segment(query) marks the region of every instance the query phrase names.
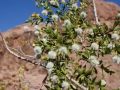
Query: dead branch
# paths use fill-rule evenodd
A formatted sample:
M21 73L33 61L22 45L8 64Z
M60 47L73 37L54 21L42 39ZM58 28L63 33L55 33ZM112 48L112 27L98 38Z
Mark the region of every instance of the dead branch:
M17 53L22 56L33 59L33 60L37 58L36 57L31 55L27 55L23 52L21 48L20 49L16 49L11 47L8 48L11 49L13 51L15 52L13 53Z
M19 48L19 52L26 57L32 58L35 59L35 54L34 56L25 54L22 49L23 48Z
M96 6L95 0L91 0L93 1L93 5L94 13L96 24L100 25L98 24L100 24L98 18Z
M81 90L89 90L87 88L82 85L80 85L77 81L73 79L68 76L66 76L69 81L70 79L70 81L73 85L78 87L77 90L79 88Z
M40 62L39 64L36 60L36 58L32 58L28 57L30 58L24 56L20 56L20 55L12 51L9 46L8 46L6 41L1 32L0 35L1 36L4 43L5 47L9 52L10 53L16 57L25 61L32 63L32 64L41 66L45 68L45 66L43 66ZM67 76L68 80L70 80L71 83L76 86L83 90L87 90L87 88L86 88L78 83L78 82L73 79L71 79L71 78ZM14 49L15 51L19 51L17 50L13 48L11 49ZM24 54L25 55L23 51L21 51L23 55ZM44 86L44 81L43 84ZM32 57L34 57L33 55ZM21 52L19 52L19 53L20 53ZM46 70L47 70L47 69L46 68Z
M24 55L19 55L21 54L16 53L9 48L11 47L8 46L6 41L3 35L2 34L1 32L0 35L5 46L5 47L9 52L9 53L22 60L29 62L33 64L38 65L38 62L36 62L36 58L33 56L29 57ZM18 51L16 49L13 50ZM35 58L30 58L33 57ZM39 63L39 65L40 65L40 64Z

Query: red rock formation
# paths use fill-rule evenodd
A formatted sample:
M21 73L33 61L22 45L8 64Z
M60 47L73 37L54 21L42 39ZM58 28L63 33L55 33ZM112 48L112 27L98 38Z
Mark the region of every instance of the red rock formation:
M105 2L102 0L95 0L96 4L97 11L99 20L102 21L107 21L114 20L115 16L117 15L120 10L120 7L117 5L111 2ZM88 9L88 17L91 21L92 20L94 19L93 15L94 17L93 12L93 8L91 5Z
M45 72L42 68L41 70L40 68L33 65L27 62L23 61L22 61L19 59L10 54L5 48L2 41L0 36L0 82L6 83L5 84L7 88L6 90L19 90L20 83L19 82L18 73L18 69L22 64L25 68L25 80L28 84L29 82L30 90L39 90L40 86L42 81L45 76ZM10 47L19 48L21 47L26 54L32 54L33 56L33 48L29 45L28 40L30 40L30 42L33 42L34 35L29 36L27 33L24 33L23 28L24 25L21 25L17 27L8 31L3 33L3 34L8 42L8 44ZM120 7L117 5L113 3L107 2L103 2L103 0L97 0L96 4L97 4L98 15L100 20L100 21L105 22L107 21L108 22L111 20L113 20L115 16L120 9ZM116 74L112 75L113 76L105 75L105 77L108 83L107 88L109 90L111 90L120 86L120 65L113 64L110 56L106 56L105 58L104 56L104 62L107 64L111 64L113 65L112 68L113 69L116 71ZM88 17L89 19L93 19L93 11L92 9L88 9ZM30 30L33 30L31 26L28 26L32 29ZM44 72L44 74L42 74L43 72Z

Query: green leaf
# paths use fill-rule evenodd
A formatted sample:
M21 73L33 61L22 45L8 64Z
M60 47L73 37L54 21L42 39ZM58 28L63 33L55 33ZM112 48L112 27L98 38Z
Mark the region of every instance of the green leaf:
M98 71L97 70L94 66L93 69L97 75Z
M115 47L115 49L119 55L120 53L120 45L116 44Z

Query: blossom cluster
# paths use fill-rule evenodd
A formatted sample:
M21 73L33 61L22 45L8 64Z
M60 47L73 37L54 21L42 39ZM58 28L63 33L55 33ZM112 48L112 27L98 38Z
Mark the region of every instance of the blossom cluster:
M120 57L119 53L120 53L119 49L120 38L119 31L115 30L111 31L105 29L106 26L102 25L94 25L90 23L90 26L88 23L87 18L86 20L87 15L86 11L82 8L80 8L78 3L76 1L78 0L70 0L70 2L67 2L67 0L49 0L49 2L45 2L42 9L41 14L47 17L48 18L45 18L46 22L45 23L46 25L44 29L41 29L39 25L35 25L34 30L35 37L37 38L35 42L34 48L35 56L40 56L38 57L44 61L45 61L45 68L46 68L48 72L47 83L49 83L47 87L49 89L72 90L72 88L79 88L75 86L74 86L66 76L70 76L73 80L74 79L85 87L88 88L92 88L92 85L93 86L100 89L105 87L106 85L106 80L102 79L98 81L99 80L94 80L93 76L95 73L97 77L97 68L99 68L103 70L108 73L111 73L111 71L103 65L105 64L101 61L100 57L101 57L107 54L112 54L112 59L114 63L120 64ZM81 7L85 5L84 0L82 1ZM81 61L85 62L85 66L84 64L80 64ZM23 29L28 30L26 27ZM90 64L90 68L88 68L89 66ZM74 55L73 57L71 56Z

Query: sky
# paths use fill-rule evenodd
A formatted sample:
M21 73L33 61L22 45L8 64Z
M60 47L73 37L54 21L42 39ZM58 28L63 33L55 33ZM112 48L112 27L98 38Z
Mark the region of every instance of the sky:
M34 0L0 0L0 31L5 31L16 26L21 24L25 22L25 20L27 20L30 15L34 12L38 12L39 14L40 10L37 8L36 8Z
M120 4L120 0L105 0L107 1L114 2L118 4L119 6Z
M16 26L24 23L25 21L26 20L27 20L30 15L35 12L40 13L40 9L36 8L35 3L35 1L33 0L0 0L0 32L7 31L7 30ZM120 0L107 0L110 1L114 2L120 5Z

